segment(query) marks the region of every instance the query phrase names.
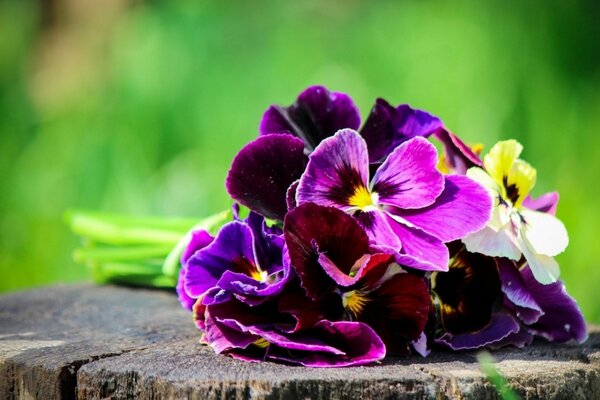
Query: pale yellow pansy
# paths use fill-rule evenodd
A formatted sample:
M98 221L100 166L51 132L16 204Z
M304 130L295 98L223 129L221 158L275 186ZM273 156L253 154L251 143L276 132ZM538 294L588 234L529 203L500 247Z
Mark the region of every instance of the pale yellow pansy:
M518 261L523 255L531 269L534 276L540 283L548 284L557 281L559 274L559 267L553 257L564 251L568 243L568 235L562 222L550 214L527 209L523 206L523 202L535 185L537 174L535 169L529 164L518 158L523 146L513 139L497 143L484 158L484 169L475 167L468 170L467 175L483 185L494 199L494 207L490 221L482 230L463 239L467 250L497 257L506 257Z

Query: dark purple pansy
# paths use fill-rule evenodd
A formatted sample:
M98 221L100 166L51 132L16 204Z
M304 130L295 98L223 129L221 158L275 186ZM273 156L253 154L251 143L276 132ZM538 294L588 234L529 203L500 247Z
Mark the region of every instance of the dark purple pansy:
M427 137L444 129L442 121L438 118L424 111L411 108L408 104L403 104L396 107L391 106L385 99L378 98L363 126L360 131L361 136L365 139L368 147L370 162L382 162L398 145L416 136Z
M287 210L286 193L291 184L299 178L304 170L307 160L304 154L304 143L299 139L287 134L273 134L262 136L246 145L235 157L226 180L226 189L232 198L252 210L268 218L282 220Z
M404 142L395 149L376 170L373 177L369 179L369 157L366 143L356 131L346 129L323 141L311 155L306 170L302 176L296 194L297 204L312 202L320 205L336 207L354 216L364 228L372 242L382 250L395 252L399 263L414 268L431 271L448 269L448 251L444 243L462 238L482 228L488 221L492 205L490 196L483 187L464 176L444 177L436 168L438 161L436 148L424 138L416 137Z
M450 248L457 248L453 252L448 272L438 272L432 278L432 290L438 300L440 319L444 330L454 335L479 331L490 323L495 305L501 297L501 288L500 277L496 265L496 261L492 258L479 254L467 252L464 247L455 243Z
M298 331L289 328L295 326L294 317L289 313L281 312L276 298L257 306L250 306L232 297L224 298L220 301L204 306L195 307L196 318L202 321L199 325L205 327L204 341L212 347L214 351L247 361L266 361L270 360L292 364L314 367L338 367L367 364L382 359L386 353L385 346L377 335L368 325L358 322L321 320L306 329Z
M311 86L299 95L295 103L288 107L276 106L270 106L264 114L259 128L261 135L276 133L289 133L301 139L304 143L309 154L322 140L334 134L339 130L346 128L357 129L360 125L360 114L352 99L345 93L333 92L322 86Z
M519 318L529 331L550 341L566 342L572 340L581 343L587 339L587 332L585 320L576 302L566 291L564 284L560 281L546 285L540 283L534 278L530 268L526 265L519 269L513 261L506 259L502 259L499 263L504 278L510 279L510 284L503 285L503 290Z
M304 203L288 213L283 227L291 259L307 295L315 301L321 302L333 293L341 298L341 302L328 301L329 306L338 309L328 309L329 314L341 319L365 322L375 330L385 343L389 354L408 354L408 343L419 339L425 326L430 305L428 289L424 278L405 272L396 262L391 254L369 254L368 237L358 223L350 216L335 208L319 206L312 203Z
M176 287L178 298L183 308L191 311L196 299L188 295L184 288L186 268L186 263L193 254L209 245L214 239L206 230L196 230L189 234L190 238L189 242L181 256L180 262L181 266L179 273L178 283Z
M267 298L275 295L281 292L289 275L289 270L283 260L283 249L284 243L276 228L270 228L265 225L263 218L251 212L246 221L232 221L221 228L216 237L210 244L193 254L185 263L184 282L185 291L191 298L198 298L202 296L210 289L216 287L231 292L238 298L253 304L263 302Z

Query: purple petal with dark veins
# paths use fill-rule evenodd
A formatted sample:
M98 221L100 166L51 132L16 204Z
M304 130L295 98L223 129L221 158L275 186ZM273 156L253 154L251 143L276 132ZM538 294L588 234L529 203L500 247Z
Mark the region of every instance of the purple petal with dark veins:
M258 305L281 293L285 286L289 278L289 267L284 266L282 270L269 276L266 282L257 281L251 277L244 274L237 273L230 271L225 271L223 275L217 284L218 287L232 293L241 301L250 305Z
M251 229L243 223L238 221L233 221L223 226L212 243L203 249L197 252L188 260L184 278L185 282L184 287L186 292L192 297L199 297L216 284L226 271L230 271L251 276L253 273L257 272L256 261L253 249L253 237Z
M420 137L416 137L403 143L394 150L377 170L372 180L372 191L378 194L378 203L404 208L421 208L431 205L444 189L444 177L437 169L438 158L436 148L425 139Z
M362 138L353 130L346 129L337 132L334 136L323 141L311 155L305 171L302 175L297 191L296 198L298 204L310 202L325 206L331 206L347 210L351 208L350 200L357 190L368 187L369 168L366 144Z
M389 249L394 252L399 252L402 246L400 239L392 229L389 224L387 215L383 211L375 210L376 211L364 212L358 212L354 214L355 219L356 219L368 235L371 240L375 245Z
M530 209L551 214L556 216L556 212L559 199L559 192L549 192L534 199L530 196L526 197L523 202L523 206Z
M545 314L539 318L537 322L529 327L534 333L543 337L551 341L565 342L570 340L574 340L580 343L587 339L587 330L585 320L577 304L573 298L568 295L564 285L561 281L546 285L540 283L534 278L529 266L521 270L524 281L527 285L535 299Z
M335 134L338 130L347 128L356 130L360 125L360 114L352 99L344 93L332 92L321 86L312 86L301 93L294 104L290 107L272 106L264 113L259 129L261 134L288 132L300 138L305 142L307 150L311 151L324 139Z
M514 262L506 258L496 258L498 269L500 273L502 286L502 290L508 300L511 304L518 318L522 320L525 324L529 325L536 322L544 313L536 301L531 291Z
M337 267L342 273L349 274L356 261L368 252L369 242L368 236L354 219L337 208L319 206L313 203L304 203L288 213L284 223L284 233L291 261L309 297L315 300L329 293L335 287L335 283L323 269L319 262L319 254L324 253Z
M451 259L448 272L435 274L433 291L439 300L441 321L446 331L455 335L479 331L490 323L493 311L498 301L502 299L501 282L495 259L476 253L470 253L462 247Z
M370 158L370 162L378 162L384 159L399 145L405 141L414 137L419 136L426 137L439 130L443 129L443 124L440 119L424 111L416 109L412 109L409 105L403 104L395 108L379 97L371 110L371 112L360 131L360 133L365 139L368 145Z
M453 173L464 175L468 169L475 166L479 167L483 167L483 164L479 156L472 151L470 147L460 140L457 136L445 129L436 130L435 137L443 144L446 161Z
M260 337L248 333L233 329L218 321L213 317L208 309L206 312L205 329L205 340L213 349L218 354L238 348L246 348L256 341Z
M466 237L470 233L476 232L485 226L490 217L492 206L492 200L486 189L476 182L466 176L454 175L445 177L445 186L443 191L433 204L425 208L410 210L395 208L391 211L394 215L398 215L412 224L439 238L444 242L448 242Z
M290 185L299 178L304 170L307 160L303 150L304 146L303 142L299 139L287 134L275 134L262 136L243 147L234 159L226 181L226 188L232 198L256 212L268 218L282 220L287 210L286 193Z
M501 341L510 335L518 332L520 327L516 319L508 313L495 313L489 325L478 332L465 334L453 335L447 332L443 336L436 340L436 343L446 346L453 350L467 350L480 348L485 346L492 345Z
M417 227L410 227L397 221L390 215L386 215L388 223L394 232L399 238L402 244L402 248L396 260L405 260L408 264L403 264L411 267L427 271L448 271L449 253L448 249L441 240Z

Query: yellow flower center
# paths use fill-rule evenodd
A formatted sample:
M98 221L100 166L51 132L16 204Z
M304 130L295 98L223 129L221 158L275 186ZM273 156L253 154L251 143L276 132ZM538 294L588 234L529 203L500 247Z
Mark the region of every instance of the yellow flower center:
M263 338L258 338L253 344L258 347L261 348L265 348L269 346L270 344L271 343Z
M252 271L250 275L251 277L252 278L260 282L265 282L267 279L268 274L267 272L260 269L261 268L256 267L256 269Z
M363 292L356 290L351 290L353 291L345 292L342 296L342 301L344 308L350 312L354 317L358 317L358 316L363 310L365 306L370 300Z
M354 194L349 198L349 204L363 211L371 211L376 208L378 197L377 193L371 193L367 188L363 186L358 186L355 190Z

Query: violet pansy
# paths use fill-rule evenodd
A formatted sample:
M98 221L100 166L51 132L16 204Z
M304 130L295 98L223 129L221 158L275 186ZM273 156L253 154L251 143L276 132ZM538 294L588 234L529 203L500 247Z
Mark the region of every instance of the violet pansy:
M483 187L464 176L443 176L436 168L438 161L436 148L424 138L416 137L404 142L393 150L370 179L368 148L366 142L356 131L346 129L338 132L332 137L324 140L311 155L306 170L300 180L296 195L297 204L312 202L322 205L337 207L354 216L360 223L376 246L393 251L402 265L429 271L446 271L448 267L448 251L444 243L461 238L482 228L489 219L491 204L491 199Z

